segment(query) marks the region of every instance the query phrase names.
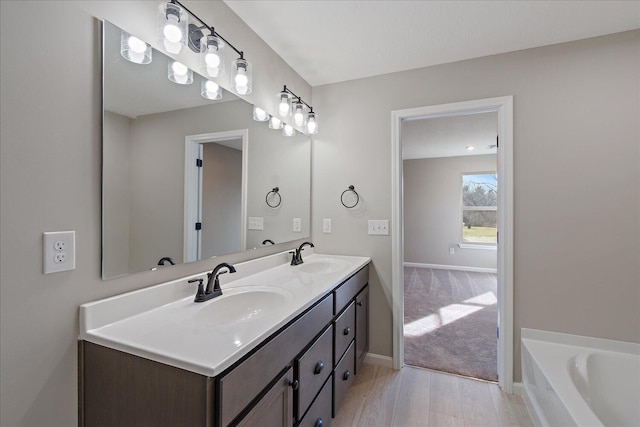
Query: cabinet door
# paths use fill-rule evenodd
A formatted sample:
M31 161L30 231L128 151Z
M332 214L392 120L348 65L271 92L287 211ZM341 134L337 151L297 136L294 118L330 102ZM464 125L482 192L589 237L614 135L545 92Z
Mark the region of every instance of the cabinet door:
M356 342L356 374L367 353L369 348L368 333L369 298L368 285L356 296L356 334L355 338Z
M247 415L236 425L248 427L258 426L271 427L293 427L293 391L290 384L293 380L293 373L291 368L283 374L273 386Z

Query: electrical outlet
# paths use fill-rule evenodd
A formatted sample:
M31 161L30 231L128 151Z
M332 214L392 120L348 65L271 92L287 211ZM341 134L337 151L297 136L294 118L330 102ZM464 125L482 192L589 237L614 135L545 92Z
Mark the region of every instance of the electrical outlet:
M332 231L332 223L331 219L323 219L323 233L331 233Z
M389 220L368 220L368 235L389 235Z
M455 249L454 247L450 247L449 249L449 253L450 255L454 255L455 253Z
M293 232L301 232L301 218L293 218Z
M43 270L45 274L75 269L75 231L65 231L63 232L47 232L43 233Z

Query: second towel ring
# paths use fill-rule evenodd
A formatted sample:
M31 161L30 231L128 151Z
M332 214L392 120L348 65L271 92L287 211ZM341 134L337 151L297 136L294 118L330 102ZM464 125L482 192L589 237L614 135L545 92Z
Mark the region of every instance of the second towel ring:
M273 208L277 208L281 204L282 198L281 200L281 196L279 193L279 187L275 187L270 191L268 192L265 198L266 203L269 207ZM273 199L270 203L270 198ZM277 204L276 202L277 199Z
M347 189L342 192L340 199L341 199L341 203L347 208L353 208L358 204L359 200L359 196L357 192L355 191L355 187L351 184ZM355 202L349 204L345 203L345 194L347 194L348 193L353 193L355 196ZM348 199L347 202L351 202Z

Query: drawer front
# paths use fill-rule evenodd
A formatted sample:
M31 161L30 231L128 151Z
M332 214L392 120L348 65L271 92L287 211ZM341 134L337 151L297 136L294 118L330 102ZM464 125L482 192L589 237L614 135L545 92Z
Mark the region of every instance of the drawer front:
M349 306L335 321L335 337L334 358L335 364L339 361L345 351L349 346L353 340L355 335L355 302L352 302Z
M302 356L296 360L296 367L299 381L297 415L298 420L303 415L313 400L319 390L331 373L332 369L332 358L333 326L331 325Z
M220 412L217 416L219 420L219 425L226 426L245 408L253 401L256 397L295 357L332 319L333 297L330 295L318 304L275 337L235 368L220 379L219 384Z
M341 285L334 291L335 299L335 305L334 314L338 314L356 295L368 282L369 272L369 266L367 265L359 271L353 276Z
M333 416L335 417L338 410L345 396L353 381L354 375L354 362L355 356L354 345L352 344L347 351L344 356L338 364L334 372L333 378L334 392Z
M356 335L355 339L356 347L356 373L359 373L359 368L365 357L369 349L368 334L369 336L368 325L369 289L367 285L356 297Z
M331 376L325 383L316 399L311 406L300 423L297 425L300 427L330 427L332 422L332 381Z

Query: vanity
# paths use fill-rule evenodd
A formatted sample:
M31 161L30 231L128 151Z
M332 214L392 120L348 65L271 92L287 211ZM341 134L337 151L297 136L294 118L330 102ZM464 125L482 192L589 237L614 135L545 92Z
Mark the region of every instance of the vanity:
M143 425L236 426L329 426L368 351L368 258L314 254L305 256L303 265L290 266L290 255L284 252L234 265L238 273L221 277L223 295L203 303L194 303L195 288L188 280L203 278L201 274L87 304L80 306L79 369L79 423L84 426Z

